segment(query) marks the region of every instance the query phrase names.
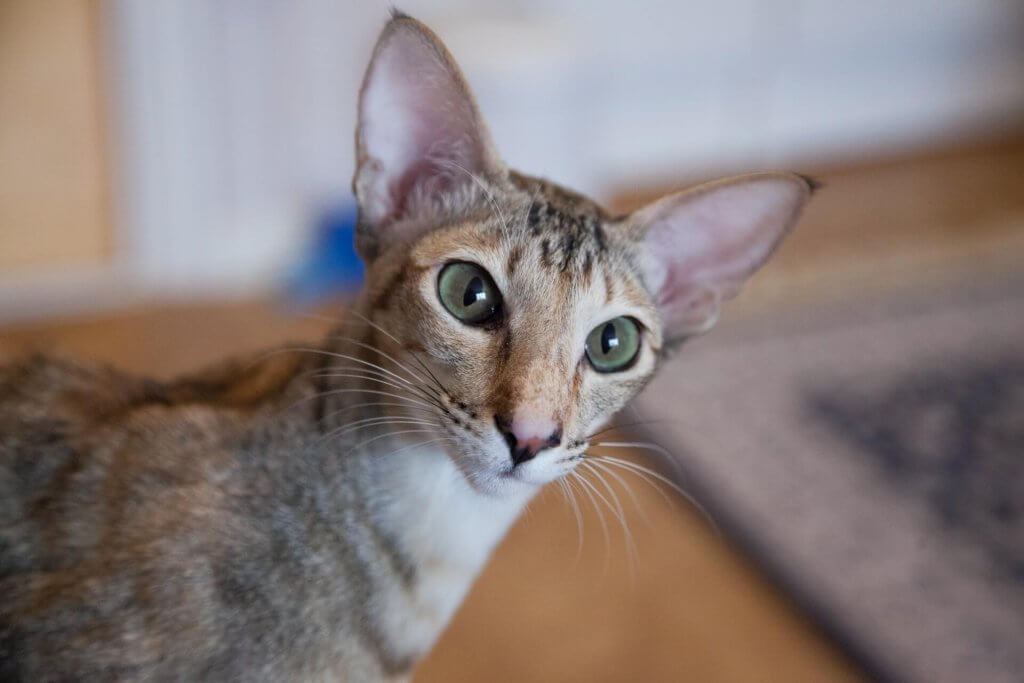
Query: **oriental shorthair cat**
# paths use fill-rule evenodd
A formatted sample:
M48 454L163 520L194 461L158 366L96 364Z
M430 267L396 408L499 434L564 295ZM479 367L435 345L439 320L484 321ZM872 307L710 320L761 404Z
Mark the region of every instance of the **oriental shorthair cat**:
M325 341L227 361L168 383L142 379L112 369L39 355L0 369L0 681L405 681L442 632L496 544L539 489L597 461L589 452L595 433L649 381L668 349L714 325L722 305L767 258L794 224L813 189L808 179L792 173L761 173L719 180L671 194L629 215L611 215L591 199L504 165L458 66L435 34L409 16L395 12L376 43L359 97L354 190L359 206L356 246L367 267L365 290Z

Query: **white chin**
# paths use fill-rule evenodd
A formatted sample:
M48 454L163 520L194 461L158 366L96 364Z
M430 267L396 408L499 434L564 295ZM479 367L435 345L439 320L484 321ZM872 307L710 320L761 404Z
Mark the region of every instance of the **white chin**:
M532 463L525 463L513 469L506 457L497 456L480 458L466 453L452 453L452 459L472 489L483 495L498 498L532 495L542 486L558 476L545 476L547 468L531 468Z
M500 498L530 495L536 491L541 484L524 477L515 470L487 470L478 472L466 477L471 487L480 493L491 497Z
M539 488L565 475L566 471L556 470L550 467L546 467L534 469L527 467L520 466L511 472L505 475L505 479L515 482L521 486Z

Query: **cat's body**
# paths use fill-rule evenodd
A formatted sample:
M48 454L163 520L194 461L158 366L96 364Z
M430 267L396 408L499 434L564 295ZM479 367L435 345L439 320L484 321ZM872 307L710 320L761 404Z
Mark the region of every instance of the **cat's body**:
M472 490L438 449L411 449L389 456L395 444L337 454L338 443L322 447L327 426L314 372L323 364L319 354L284 352L212 372L211 379L161 385L40 357L6 371L0 380L0 599L0 680L290 680L365 680L401 678L434 641L492 548L516 515L522 500L486 498Z
M569 472L584 459L591 435L653 375L663 345L710 327L721 303L761 264L794 221L811 187L793 174L764 174L720 182L675 195L629 216L613 217L571 191L510 171L500 163L459 72L434 35L413 20L398 14L384 31L362 91L355 190L361 206L357 245L368 265L367 288L344 322L319 347L277 350L164 384L40 357L0 371L0 680L403 681L439 635L496 544L540 486Z

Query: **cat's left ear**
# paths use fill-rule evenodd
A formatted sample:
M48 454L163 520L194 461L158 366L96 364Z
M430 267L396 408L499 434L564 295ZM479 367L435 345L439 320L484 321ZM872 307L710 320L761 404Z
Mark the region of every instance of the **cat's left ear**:
M640 265L646 285L654 295L665 325L664 336L669 342L708 331L718 319L721 303L737 294L745 281L763 264L797 220L815 185L803 176L785 173L767 173L730 178L709 183L665 197L641 209L625 219L630 233L640 244Z
M395 12L378 39L360 94L356 140L357 166L352 185L361 209L356 245L364 259L371 260L388 244L411 236L402 232L417 230L416 216L410 214L418 198L437 198L456 189L459 184L476 182L473 177L491 181L501 180L508 174L495 149L488 131L462 73L440 39L427 27L407 15Z

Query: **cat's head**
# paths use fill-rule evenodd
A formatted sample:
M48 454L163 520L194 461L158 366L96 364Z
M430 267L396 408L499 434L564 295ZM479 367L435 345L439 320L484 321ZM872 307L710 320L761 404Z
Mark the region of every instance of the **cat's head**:
M368 267L366 313L397 339L410 368L423 361L445 390L428 381L444 408L432 407L442 445L475 489L498 495L548 482L576 467L591 435L645 386L666 346L712 327L722 305L764 261L796 220L812 188L802 176L784 173L758 174L722 180L670 195L632 214L612 217L590 200L555 185L511 171L502 163L461 72L441 42L429 29L405 15L396 15L386 26L375 49L361 92L354 189L360 206L357 246Z

